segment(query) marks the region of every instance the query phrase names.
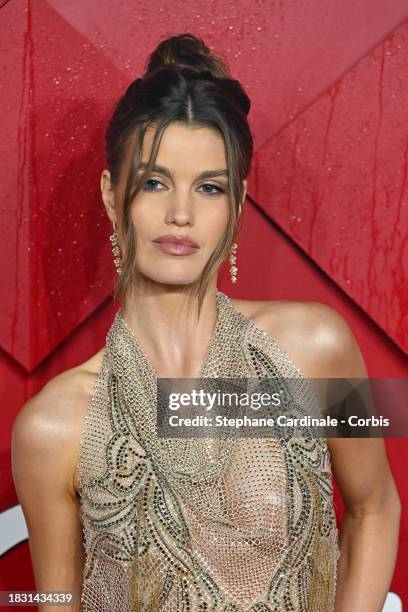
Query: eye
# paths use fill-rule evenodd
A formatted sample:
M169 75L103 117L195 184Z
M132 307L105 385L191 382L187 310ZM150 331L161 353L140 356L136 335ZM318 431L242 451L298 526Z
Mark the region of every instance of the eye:
M159 180L155 179L148 179L145 184L144 186L144 190L147 191L161 191L159 190L154 188L148 187L149 184L154 183L162 184Z
M205 191L206 194L211 196L213 195L217 195L223 193L225 193L225 190L218 186L211 184L205 184L200 186L201 187L208 187L216 190L215 192L213 191Z
M205 189L204 192L206 195L213 196L220 194L225 193L224 189L218 186L207 183L209 184L204 184L199 187L202 188L208 188L211 190ZM144 190L146 191L155 192L163 190L155 188L155 184L164 185L157 179L152 178L147 180L144 186Z

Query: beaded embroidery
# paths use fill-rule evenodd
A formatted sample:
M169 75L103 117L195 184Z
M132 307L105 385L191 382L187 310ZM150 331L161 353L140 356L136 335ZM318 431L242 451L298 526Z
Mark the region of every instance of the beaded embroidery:
M325 439L316 437L248 438L158 438L156 431L156 377L153 368L119 310L108 332L102 365L96 381L82 436L79 465L81 516L86 554L81 599L83 612L198 612L211 610L223 612L333 612L337 561L340 553L333 505L330 457ZM307 407L309 413L319 413L318 401L304 375L266 332L237 310L226 295L217 290L217 322L199 378L299 378L295 389L297 406Z

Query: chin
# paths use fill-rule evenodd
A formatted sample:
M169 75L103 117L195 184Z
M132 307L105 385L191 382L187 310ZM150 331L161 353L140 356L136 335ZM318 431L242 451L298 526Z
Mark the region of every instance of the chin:
M173 278L171 279L167 278L163 278L161 279L157 279L157 281L155 281L161 283L159 284L172 285L187 286L192 284L197 283L198 279L196 278L189 279L183 278Z
M196 275L192 276L182 275L171 275L163 273L162 275L154 274L150 274L142 270L141 269L141 274L147 279L152 282L164 285L177 285L184 286L191 285L199 281L200 275L197 277Z
M167 265L162 262L152 261L150 260L148 265L141 265L135 264L135 274L139 274L147 280L152 282L156 282L160 284L179 285L190 285L198 282L202 275L203 271L202 267L197 265L193 266L189 265L190 262L185 261L173 262L169 261ZM171 265L176 263L180 265Z

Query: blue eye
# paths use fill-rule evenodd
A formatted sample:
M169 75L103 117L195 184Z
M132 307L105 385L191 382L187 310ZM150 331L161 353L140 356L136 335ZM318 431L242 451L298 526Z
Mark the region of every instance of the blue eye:
M204 190L204 194L211 196L217 195L226 192L222 188L212 184L204 184L199 187L208 187L215 191ZM160 181L156 179L148 179L145 184L144 189L146 191L154 192L161 191L161 189L155 189L154 184L163 185ZM151 186L152 182L153 186Z
M216 195L220 193L225 193L224 189L221 188L212 184L203 184L205 185L201 185L201 187L209 187L216 190L215 194L214 192L205 191L206 194L211 196L212 195Z
M157 189L152 189L146 186L150 183L159 183L161 182L155 179L150 179L146 181L144 188L144 190L149 191L157 191Z

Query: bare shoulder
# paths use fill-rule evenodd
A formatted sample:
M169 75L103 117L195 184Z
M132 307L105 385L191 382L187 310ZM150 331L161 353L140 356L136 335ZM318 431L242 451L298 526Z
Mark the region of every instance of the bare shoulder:
M23 405L18 414L13 425L12 442L13 464L18 465L22 464L22 456L29 457L40 462L60 460L64 472L61 476L73 496L77 490L77 475L75 469L78 458L80 439L83 427L84 418L87 412L96 377L100 367L104 348L90 359L83 363L59 374L48 381L40 391Z
M286 352L295 364L309 377L329 377L364 376L366 372L360 351L349 324L339 312L330 306L316 301L277 300L265 301L241 300L232 300L235 307L252 320L276 341L277 345Z

